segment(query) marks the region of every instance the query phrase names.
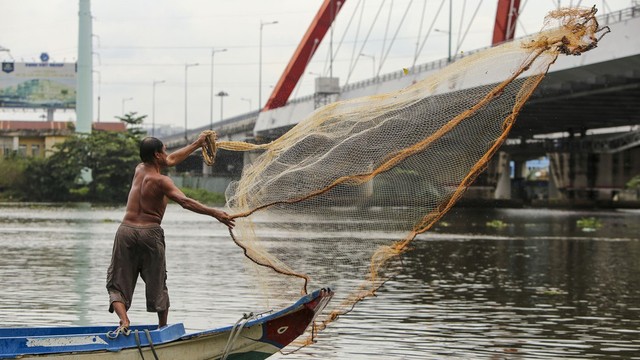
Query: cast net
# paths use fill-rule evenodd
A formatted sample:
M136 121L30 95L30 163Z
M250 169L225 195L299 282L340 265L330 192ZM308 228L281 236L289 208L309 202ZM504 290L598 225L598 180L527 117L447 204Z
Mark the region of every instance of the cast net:
M330 286L335 292L334 299L317 323L319 329L352 309L356 303L374 294L381 285L401 270L400 255L409 250L411 242L420 234L430 229L456 202L484 169L506 138L518 113L560 54L577 55L596 46L600 30L593 9L559 9L546 17L546 27L551 28L532 37L503 44L461 59L429 77L399 91L333 103L320 108L275 141L262 145L233 142L217 142L213 147L231 150L258 150L259 155L244 168L241 179L227 189L227 205L237 222L231 236L243 249L252 266L250 271L260 278L261 293L268 297L272 306L288 304L308 290ZM216 149L202 154L211 161Z

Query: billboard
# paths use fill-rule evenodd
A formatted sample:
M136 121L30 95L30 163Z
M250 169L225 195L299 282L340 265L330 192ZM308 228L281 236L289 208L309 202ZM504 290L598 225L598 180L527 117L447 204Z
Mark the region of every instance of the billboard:
M43 108L66 109L75 109L76 101L76 63L53 63L43 62L20 63L16 62L2 62L2 67L0 73L0 108L28 108L39 109Z

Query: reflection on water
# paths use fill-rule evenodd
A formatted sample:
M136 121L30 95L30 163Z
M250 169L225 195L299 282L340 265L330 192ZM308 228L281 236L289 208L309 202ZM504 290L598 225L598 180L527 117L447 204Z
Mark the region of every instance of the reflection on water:
M640 211L580 212L521 209L498 210L455 209L430 232L422 235L413 244L416 248L403 257L400 275L385 285L374 299L366 300L320 335L316 344L289 356L275 356L288 359L327 358L336 359L371 358L433 359L486 358L490 359L607 358L629 359L640 353L640 265ZM0 275L3 290L0 294L0 325L5 326L116 324L117 318L108 312L105 279L114 234L123 213L122 208L3 205L0 209ZM164 223L168 261L168 284L172 301L170 321L182 321L190 331L233 324L246 312L266 309L244 270L242 253L230 240L225 228L207 218L170 205ZM144 311L143 283L139 283L130 316L134 323L156 323L156 315ZM603 221L603 228L594 232L584 232L576 226L576 220L592 215ZM312 238L321 232L322 224L307 223L302 229ZM384 238L384 234L371 233L356 235L344 228L347 237ZM486 222L498 219L507 226L499 228L487 227Z

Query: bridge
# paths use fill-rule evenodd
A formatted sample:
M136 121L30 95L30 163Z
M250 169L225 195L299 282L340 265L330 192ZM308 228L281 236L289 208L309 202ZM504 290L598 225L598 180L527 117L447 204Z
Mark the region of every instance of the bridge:
M599 17L600 25L608 25L612 30L599 45L598 49L576 57L562 56L551 68L550 72L519 115L517 123L511 133L511 137L531 138L536 135L574 131L578 132L608 127L640 125L640 45L635 36L640 30L640 7L634 7ZM225 140L265 141L277 138L315 110L317 95L312 94L290 100L284 107L239 115L214 124L214 130ZM334 100L338 101L399 90L440 70L449 64L448 58L419 65L413 71L412 76L405 76L401 70L343 86ZM184 134L163 138L170 149L185 145ZM191 139L210 126L189 129L186 136ZM462 57L452 57L453 62Z
M638 147L640 143L640 44L636 37L640 32L640 7L636 6L597 17L601 26L610 26L611 32L604 37L597 49L575 57L561 56L551 68L548 74L521 112L504 148L511 160L522 161L546 155L561 148L570 152L584 152L604 155L617 153ZM275 139L304 119L319 106L317 93L288 100L284 106L239 115L215 124L213 128L222 140L236 140L263 143ZM342 86L333 96L323 100L337 101L399 90L440 70L463 56L456 56L416 66L408 77L401 70ZM170 150L182 146L208 127L189 129L186 137L182 134L162 139ZM558 187L568 188L577 185L576 170L561 170L559 165L556 172ZM598 134L597 129L618 128L623 130L610 135ZM590 183L590 188L596 187L594 179L585 179L582 183ZM635 161L635 172L640 174L640 159ZM603 182L614 188L611 179ZM506 189L501 196L508 196ZM564 162L571 162L570 156ZM505 173L504 169L495 171ZM234 157L231 161L241 160Z

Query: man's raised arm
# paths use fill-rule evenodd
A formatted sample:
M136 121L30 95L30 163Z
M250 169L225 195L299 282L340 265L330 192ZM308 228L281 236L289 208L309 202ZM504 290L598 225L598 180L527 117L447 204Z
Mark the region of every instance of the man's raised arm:
M197 139L193 143L189 144L182 148L173 152L167 156L166 163L167 161L167 166L174 166L180 163L185 160L188 156L196 150L201 147L204 142L207 135L201 133Z

